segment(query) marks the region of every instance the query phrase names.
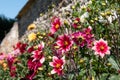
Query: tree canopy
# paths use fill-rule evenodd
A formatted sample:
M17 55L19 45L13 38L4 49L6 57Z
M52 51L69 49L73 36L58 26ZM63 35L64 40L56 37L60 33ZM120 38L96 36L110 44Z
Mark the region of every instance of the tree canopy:
M0 43L2 40L9 31L13 25L13 24L15 21L15 19L8 18L3 15L0 15Z

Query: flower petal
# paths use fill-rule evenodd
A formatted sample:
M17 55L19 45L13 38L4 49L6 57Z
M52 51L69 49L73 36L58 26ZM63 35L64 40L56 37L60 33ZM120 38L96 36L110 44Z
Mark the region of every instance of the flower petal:
M49 62L49 65L53 67L54 67L54 66L53 62Z
M45 57L44 56L40 59L40 63L43 63L45 61Z
M65 64L65 56L62 57L63 64Z
M53 74L57 73L55 69L54 68L51 72L51 74Z
M53 62L55 62L58 58L59 57L53 56Z

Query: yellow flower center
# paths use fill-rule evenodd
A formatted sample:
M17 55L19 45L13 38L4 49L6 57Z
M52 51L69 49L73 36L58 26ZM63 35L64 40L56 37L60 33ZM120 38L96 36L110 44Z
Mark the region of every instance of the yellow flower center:
M84 37L80 36L77 38L82 42L84 39Z
M55 28L58 29L59 28L59 24L56 24Z
M102 46L101 45L100 50L104 50L104 46Z
M63 43L66 45L68 45L68 42L66 41Z
M86 34L90 34L90 32L86 32Z
M62 64L56 64L56 68L59 68L61 65Z

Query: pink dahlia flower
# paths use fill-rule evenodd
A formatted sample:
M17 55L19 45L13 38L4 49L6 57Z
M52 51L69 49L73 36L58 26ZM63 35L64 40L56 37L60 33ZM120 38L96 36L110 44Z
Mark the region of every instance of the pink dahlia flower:
M73 42L70 38L69 36L65 35L61 35L60 37L59 35L57 42L56 43L59 48L59 50L63 53L69 51L71 46L72 46Z
M51 74L53 74L57 73L59 75L63 74L62 73L63 67L65 63L65 57L60 58L62 59L57 58L59 57L53 56L53 62L51 62L48 64L54 68L51 72Z
M45 58L41 51L37 50L36 50L32 52L33 56L32 54L33 59L34 57L33 61L39 60L41 64L45 61Z
M95 45L91 48L95 51L95 54L101 56L102 58L106 55L104 54L110 54L110 47L108 46L107 41L105 41L102 39L98 40L100 41L95 41L94 44Z
M58 17L55 17L52 19L50 31L53 35L60 27L61 25L60 19Z
M78 31L80 32L76 32L72 34L73 41L78 45L81 47L84 47L86 43L86 34L83 34L85 33Z

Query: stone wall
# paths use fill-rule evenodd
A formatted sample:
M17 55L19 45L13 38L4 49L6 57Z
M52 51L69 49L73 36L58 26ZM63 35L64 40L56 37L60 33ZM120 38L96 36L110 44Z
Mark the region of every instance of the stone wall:
M7 34L0 45L0 52L8 53L12 51L14 49L12 48L14 44L15 45L18 41L18 23L16 21L8 34Z
M23 16L19 19L18 20L19 25L18 23L19 27L19 37L21 37L25 32L27 28L27 26L37 19L40 15L40 13L43 13L47 11L48 7L49 6L53 3L57 5L62 1L60 0L35 0L35 1L30 7L24 15L21 15Z

